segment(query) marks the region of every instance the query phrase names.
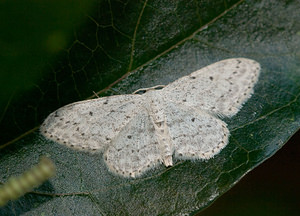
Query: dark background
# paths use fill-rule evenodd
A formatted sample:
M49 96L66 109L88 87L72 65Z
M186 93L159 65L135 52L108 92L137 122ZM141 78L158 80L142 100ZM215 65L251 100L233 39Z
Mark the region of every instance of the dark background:
M200 216L225 216L229 215L234 216L236 215L243 216L253 215L258 216L262 215L283 216L292 216L300 215L300 174L299 170L300 164L300 129L277 153L249 173L234 187L218 199L209 207L197 215Z

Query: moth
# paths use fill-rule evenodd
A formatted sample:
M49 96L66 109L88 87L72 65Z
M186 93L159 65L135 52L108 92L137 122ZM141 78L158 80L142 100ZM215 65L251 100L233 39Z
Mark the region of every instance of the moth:
M137 94L141 89L132 94L112 96L78 102L67 105L50 114L40 128L42 134L49 139L72 148L92 152L103 152L104 160L111 172L126 177L139 177L148 170L157 166L162 163L167 167L173 165L173 157L185 160L208 159L219 153L228 143L230 133L225 122L221 118L234 116L251 96L260 73L260 64L254 60L243 58L233 58L220 61L200 69L169 84L160 89L155 87L142 89L143 94Z

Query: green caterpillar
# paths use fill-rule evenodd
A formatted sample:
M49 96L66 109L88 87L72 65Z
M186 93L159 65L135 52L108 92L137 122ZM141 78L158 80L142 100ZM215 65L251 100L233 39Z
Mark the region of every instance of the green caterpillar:
M17 199L34 188L38 186L51 177L55 174L55 166L52 161L48 158L44 157L42 157L37 165L36 165L29 170L23 173L21 176L17 177L10 177L6 183L0 187L0 206L4 206L10 200L15 200Z

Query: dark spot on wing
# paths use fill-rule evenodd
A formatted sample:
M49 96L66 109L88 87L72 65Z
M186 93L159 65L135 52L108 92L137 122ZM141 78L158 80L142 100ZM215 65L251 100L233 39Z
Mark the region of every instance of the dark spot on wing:
M128 135L127 138L130 139L133 137L130 135Z
M212 81L213 81L213 77L211 76L208 78Z
M194 76L189 77L192 79L196 79L196 77Z
M162 122L156 122L155 124L159 127L163 126L162 125Z
M90 111L89 114L91 116L93 116L93 112Z
M192 118L191 121L194 122L195 120L195 118Z

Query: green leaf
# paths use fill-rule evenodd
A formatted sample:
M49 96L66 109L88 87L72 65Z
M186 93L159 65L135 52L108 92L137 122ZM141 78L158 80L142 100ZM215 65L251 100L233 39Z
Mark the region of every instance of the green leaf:
M286 1L265 0L257 1L208 1L131 1L127 2L115 1L99 1L94 6L94 11L87 13L85 23L74 30L72 41L54 59L46 56L49 62L47 67L39 67L41 76L32 80L34 88L12 96L3 107L1 126L4 143L15 138L16 140L3 145L0 154L0 181L4 182L12 175L18 175L37 162L39 155L48 155L57 165L57 175L48 182L31 193L1 209L0 214L47 215L164 215L193 214L206 207L234 185L248 172L274 154L300 128L300 22L300 6L296 0ZM168 83L216 61L233 57L248 57L261 63L262 72L253 95L236 116L226 120L231 133L229 145L212 159L205 161L177 161L173 167L167 169L162 165L156 169L148 172L142 178L132 179L123 178L110 173L103 161L102 154L91 154L75 151L45 139L38 131L25 133L39 125L48 114L63 105L90 97L93 91L100 92L105 95L130 93L137 89ZM61 35L53 35L53 41L60 41Z
M5 129L5 133L1 133L0 138L0 144L10 141L27 131L40 124L43 117L47 111L45 105L49 103L47 91L55 86L50 84L53 80L53 70L51 76L49 72L54 69L59 62L56 55L63 55L67 50L63 51L73 38L71 38L73 29L81 25L86 19L86 13L89 12L95 0L80 1L76 0L72 4L67 0L54 0L52 1L17 1L0 1L0 24L1 28L0 41L0 127Z

